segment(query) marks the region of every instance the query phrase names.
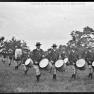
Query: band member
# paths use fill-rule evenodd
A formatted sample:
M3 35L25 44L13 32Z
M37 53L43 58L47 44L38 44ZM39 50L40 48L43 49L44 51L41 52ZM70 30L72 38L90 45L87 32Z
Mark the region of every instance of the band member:
M53 75L53 79L57 80L56 79L56 72L55 63L59 58L59 52L57 50L57 45L55 44L53 44L52 49L49 55L50 56L50 60L52 64Z
M6 60L5 60L7 56L5 51L4 50L2 54L3 56L2 62L5 63Z
M72 78L75 79L76 79L77 71L76 67L76 63L73 62L73 66L72 67L73 71Z
M34 66L33 66L36 72L36 78L38 82L40 79L41 74L40 71L39 67L39 63L42 59L44 55L44 51L39 47L41 46L40 42L37 42L36 45L36 50L35 48L32 52L32 56L31 57L34 63Z
M17 62L17 66L15 66L15 70L18 70L18 67L21 65L22 61L21 63L22 59L22 50L20 46L16 46L15 53L15 61Z
M76 51L72 49L70 52L68 57L69 59L70 64L74 66L72 66L73 71L72 78L76 79L74 78L76 78L77 70L76 66L76 62L78 59L78 55Z
M4 39L6 38L2 37L0 39L0 50L2 50L2 52L1 52L3 57L2 62L5 63L6 53L4 53L3 49L4 51Z
M30 58L30 55L26 54L23 54L22 57L22 63L25 64L26 60ZM25 65L25 69L26 68L24 72L25 74L26 76L29 69L30 68L31 68L33 64L31 64L31 62L27 65Z
M10 50L8 52L9 59L10 61L9 66L10 66L13 60L13 52L14 51Z
M88 64L89 72L89 73L88 77L92 79L93 71L92 63L93 61L93 55L90 49L87 51L86 58L86 60Z

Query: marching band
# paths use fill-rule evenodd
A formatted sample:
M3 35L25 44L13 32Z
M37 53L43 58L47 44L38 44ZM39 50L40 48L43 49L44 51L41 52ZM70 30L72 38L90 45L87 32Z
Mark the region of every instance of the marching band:
M14 59L17 63L17 66L15 66L15 70L17 70L20 65L23 64L24 68L24 71L25 75L26 75L29 69L33 67L35 71L36 75L36 79L38 83L40 79L42 73L41 72L42 68L43 70L47 70L51 72L52 72L53 77L52 75L53 80L55 80L58 78L56 77L57 71L62 72L64 72L66 69L67 64L72 65L73 72L72 77L72 78L76 79L77 71L80 70L85 70L87 65L89 70L89 74L88 77L92 79L93 75L94 65L93 63L94 59L94 55L90 49L89 49L83 53L81 54L80 55L77 51L77 49L71 49L68 54L67 56L65 49L61 54L58 50L56 44L53 44L51 49L48 49L48 51L45 55L45 53L41 47L42 44L39 42L37 42L35 46L36 46L36 49L33 50L31 55L29 52L29 54L25 53L23 49L22 48L17 46L15 50L15 52L11 51L10 52L8 55L10 60L9 67ZM3 54L4 58L6 58L6 54L4 52Z

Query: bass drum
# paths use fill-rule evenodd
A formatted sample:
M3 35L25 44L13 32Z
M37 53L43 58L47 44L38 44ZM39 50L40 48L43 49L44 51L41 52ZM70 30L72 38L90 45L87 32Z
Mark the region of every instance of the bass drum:
M77 60L76 64L76 68L78 68L80 70L85 70L86 68L86 61L84 59L81 59Z
M56 69L60 72L63 72L65 70L65 66L64 62L65 64L64 60L59 59L59 60L56 61L55 64Z
M45 58L41 60L39 64L39 68L43 70L49 70L53 67L52 66L48 59L46 58Z

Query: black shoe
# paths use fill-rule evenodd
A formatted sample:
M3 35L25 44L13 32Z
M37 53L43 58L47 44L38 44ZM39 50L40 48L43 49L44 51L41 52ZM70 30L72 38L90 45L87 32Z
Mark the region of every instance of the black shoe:
M9 67L11 64L12 63L9 63Z
M41 74L38 76L41 77Z
M71 78L76 79L76 75L74 74L73 73Z
M56 80L56 74L53 74L53 79Z
M39 82L39 76L40 75L36 76L37 82Z
M15 70L18 70L18 66L15 66Z
M23 73L26 75L27 75L27 70Z
M89 73L88 77L91 79L92 79L92 73Z
M90 72L88 76L90 78L92 74Z

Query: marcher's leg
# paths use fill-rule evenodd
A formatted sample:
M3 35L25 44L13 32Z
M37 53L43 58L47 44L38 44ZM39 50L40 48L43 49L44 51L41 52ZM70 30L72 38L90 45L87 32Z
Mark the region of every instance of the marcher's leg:
M17 66L15 66L15 70L18 70L18 65L19 61L15 61L17 62Z
M51 67L49 71L51 74L52 69L52 65L50 61L49 63L50 67Z
M28 65L27 67L26 65L25 75L27 75L27 73L29 69Z
M54 64L53 67L53 79L56 80L56 69Z
M75 79L76 79L77 69L76 70L75 66L73 66L73 71L72 78Z
M10 60L9 67L11 65L12 59L8 59Z
M89 68L89 72L90 71L88 76L91 80L93 76L93 68L91 68L93 67Z
M35 69L37 82L39 82L41 74L39 69L38 65L34 65L34 69Z

